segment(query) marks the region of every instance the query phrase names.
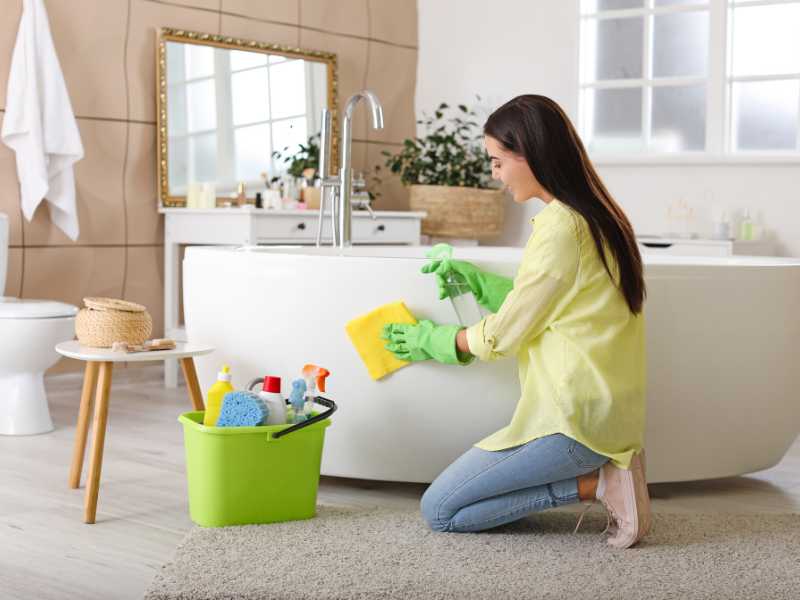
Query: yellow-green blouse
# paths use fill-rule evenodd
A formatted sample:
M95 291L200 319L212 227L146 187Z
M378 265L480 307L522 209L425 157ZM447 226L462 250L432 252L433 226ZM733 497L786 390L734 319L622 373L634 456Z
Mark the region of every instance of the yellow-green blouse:
M556 198L532 219L534 230L528 241L511 291L496 314L492 314L467 329L467 340L471 352L484 362L514 355L518 359L521 395L510 424L474 445L485 450L507 449L553 433L561 433L610 458L616 466L628 469L633 455L642 448L645 422L645 334L643 313L633 316L621 292L611 280L603 265L585 219ZM609 264L616 280L618 275L617 263L606 247Z

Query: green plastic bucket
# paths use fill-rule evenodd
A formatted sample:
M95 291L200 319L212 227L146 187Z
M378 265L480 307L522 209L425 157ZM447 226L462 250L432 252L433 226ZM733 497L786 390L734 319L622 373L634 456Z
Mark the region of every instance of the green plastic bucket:
M192 521L204 527L268 523L313 518L316 513L316 502L325 429L332 423L328 417L337 408L332 401L318 397L314 400L331 408L322 414L312 413L313 418L301 424L248 427L209 427L203 425L203 410L181 414L178 420L183 424L190 514Z

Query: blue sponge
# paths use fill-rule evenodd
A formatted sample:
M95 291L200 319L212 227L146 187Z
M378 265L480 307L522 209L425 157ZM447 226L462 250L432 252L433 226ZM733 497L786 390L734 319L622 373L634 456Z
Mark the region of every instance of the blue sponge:
M233 391L225 394L216 426L221 427L237 427L256 426L266 422L269 412L268 407L258 395L247 391Z

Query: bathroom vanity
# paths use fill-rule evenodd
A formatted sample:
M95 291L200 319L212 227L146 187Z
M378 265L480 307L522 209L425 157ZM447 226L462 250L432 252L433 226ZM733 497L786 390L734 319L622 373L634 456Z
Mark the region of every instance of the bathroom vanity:
M179 302L181 275L181 246L196 245L204 246L223 245L314 245L316 241L319 214L316 210L287 210L263 209L248 206L242 207L209 209L159 208L165 219L164 260L164 335L180 341L186 341L185 329L180 325ZM423 212L395 211L352 211L352 227L353 245L419 245L421 237L421 221L427 214ZM165 365L165 386L172 387L177 386L178 370L177 361L167 361ZM322 243L331 245L331 219L326 216L323 222Z

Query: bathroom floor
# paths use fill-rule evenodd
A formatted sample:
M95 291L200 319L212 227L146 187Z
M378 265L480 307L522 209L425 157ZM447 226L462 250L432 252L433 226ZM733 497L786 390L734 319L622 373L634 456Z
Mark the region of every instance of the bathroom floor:
M182 432L175 416L190 408L185 388L163 389L161 365L115 369L96 525L82 524L84 489L69 490L67 480L81 386L81 373L47 376L46 384L56 431L46 435L23 437L0 437L0 599L140 599L157 569L168 560L190 524L186 501ZM652 484L650 489L654 510L677 512L800 512L800 437L781 463L771 469L750 476L677 484ZM356 506L385 505L416 507L426 485L322 477L318 499L323 503ZM557 510L577 512L582 505L574 505Z

